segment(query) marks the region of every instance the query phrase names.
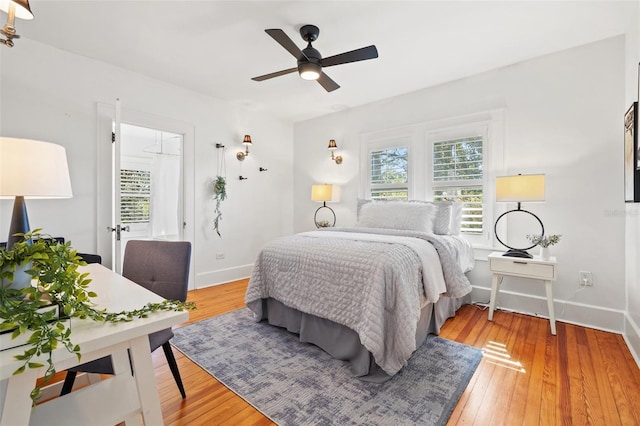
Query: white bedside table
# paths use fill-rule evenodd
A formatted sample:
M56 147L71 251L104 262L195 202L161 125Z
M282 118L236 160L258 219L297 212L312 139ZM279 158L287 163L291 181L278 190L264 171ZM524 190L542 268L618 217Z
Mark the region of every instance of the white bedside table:
M490 305L488 316L488 320L492 321L494 311L496 306L497 296L504 277L509 276L535 279L544 281L548 307L551 333L556 336L555 318L552 291L552 284L556 279L556 272L557 262L556 258L552 256L549 260L544 260L536 256L532 259L503 256L503 252L493 252L488 257L490 270L492 274L492 281Z

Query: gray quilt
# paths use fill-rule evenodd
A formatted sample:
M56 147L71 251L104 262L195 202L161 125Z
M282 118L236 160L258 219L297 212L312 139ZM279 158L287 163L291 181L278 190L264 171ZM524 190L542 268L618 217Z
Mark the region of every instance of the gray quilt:
M414 232L361 228L340 228L293 235L277 239L264 246L257 257L245 298L247 306L259 306L250 302L266 298L273 298L295 309L342 324L357 332L363 345L371 352L379 366L391 376L402 368L415 349L416 328L422 301L435 301L440 293L453 297L462 297L471 291L470 283L459 268L455 251L445 240L435 235ZM443 277L444 285L438 284L438 276Z

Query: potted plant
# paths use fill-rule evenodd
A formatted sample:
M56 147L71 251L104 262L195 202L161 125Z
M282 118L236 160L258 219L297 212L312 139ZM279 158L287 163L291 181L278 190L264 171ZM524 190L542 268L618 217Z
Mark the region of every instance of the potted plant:
M556 244L560 241L561 235L550 235L546 236L535 234L527 235L527 239L533 243L541 247L540 253L540 257L544 260L549 260L550 256L549 247Z
M19 374L30 368L45 367L42 363L33 360L42 355L47 356L47 364L44 379L30 394L34 404L40 393L41 387L49 381L56 372L52 358L52 351L61 346L81 358L81 348L72 342L72 334L68 319L72 318L89 319L102 322L122 322L144 317L153 312L174 310L193 309L194 304L168 300L157 303L150 303L136 311L110 312L96 308L90 299L98 295L87 289L91 281L89 274L79 271L78 267L86 265L69 243L60 243L36 229L32 232L22 235L24 239L16 243L8 250L4 248L0 248L0 333L10 333L12 339L23 338L27 336L24 353L14 356L23 363L13 374ZM31 277L30 284L21 289L14 286L14 273L22 268ZM52 306L58 309L48 309Z
M216 201L215 213L214 224L214 228L217 234L221 237L220 231L219 229L222 216L221 209L221 203L225 200L227 196L226 189L226 179L222 176L218 175L215 179L213 186L214 194L214 198Z

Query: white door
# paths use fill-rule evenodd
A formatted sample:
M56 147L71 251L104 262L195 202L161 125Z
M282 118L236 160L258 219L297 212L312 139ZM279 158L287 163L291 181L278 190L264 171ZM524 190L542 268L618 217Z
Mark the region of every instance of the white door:
M192 188L193 175L184 171L193 169L193 134L193 129L187 125L158 117L126 110L118 106L98 104L98 190L97 235L98 253L103 257L103 264L117 272L121 273L122 257L127 241L133 239L185 240L193 242L192 200L194 194L186 188ZM189 275L193 276L193 256ZM190 289L194 284L194 280L190 278Z

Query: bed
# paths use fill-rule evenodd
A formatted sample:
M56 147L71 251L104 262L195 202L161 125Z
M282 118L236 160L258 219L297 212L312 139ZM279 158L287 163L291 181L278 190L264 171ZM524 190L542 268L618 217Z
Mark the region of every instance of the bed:
M349 361L354 375L368 381L383 382L400 371L412 354L424 341L429 333L438 334L443 323L454 314L472 289L464 273L473 268L473 249L459 234L461 203L405 202L372 202L359 200L357 226L346 228L330 228L279 238L265 245L257 256L244 300L257 321L267 320L271 324L298 334L301 341L316 344L335 358Z

